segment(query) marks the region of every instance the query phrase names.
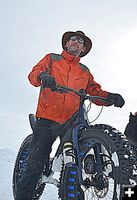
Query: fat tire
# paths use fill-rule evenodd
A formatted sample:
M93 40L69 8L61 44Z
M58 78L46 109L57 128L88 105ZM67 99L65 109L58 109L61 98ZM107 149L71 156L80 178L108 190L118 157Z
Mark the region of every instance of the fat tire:
M22 143L19 149L16 159L13 172L12 186L13 190L13 194L14 198L16 197L17 187L18 189L18 185L19 179L18 181L19 175L19 161L20 161L22 156L24 156L24 160L25 158L26 160L29 153L29 150L32 138L32 134L31 134L27 136ZM38 200L42 194L44 190L45 186L44 182L43 184L42 184L35 189L34 192L33 200ZM26 147L26 151L25 149ZM24 155L23 153L24 151Z
M83 161L86 155L90 149L93 144L93 140L97 141L105 147L109 153L111 155L116 152L118 159L118 163L113 162L113 170L114 176L113 174L114 182L114 189L113 196L112 200L121 200L123 196L123 192L122 185L130 185L134 183L135 185L135 180L132 178L134 170L136 170L135 165L135 156L134 156L132 148L129 143L125 135L119 132L119 131L112 127L108 125L102 124L97 124L93 126L88 128L87 130L83 130L80 135L79 145L80 147L80 152L82 156L80 161ZM63 195L67 193L66 189L66 185L68 185L67 180L69 180L69 174L68 176L64 170L66 170L64 165L61 171L60 182L59 197L63 200L64 200L64 196ZM75 197L68 197L66 196L65 200L78 200L81 198L81 200L86 200L83 194L80 190L79 182L77 182L77 187L75 191ZM80 192L81 193L81 197L79 199L78 195L76 195ZM118 186L120 192L116 192L118 191ZM75 180L78 181L78 178ZM102 198L97 198L100 199Z
M133 174L136 169L135 163L136 161L135 156L133 152L133 149L129 143L128 138L127 140L126 136L116 129L108 125L104 124L97 124L82 133L81 134L81 139L80 143L81 151L82 153L86 153L88 151L88 147L86 150L85 146L85 142L86 144L87 142L90 147L90 143L93 139L101 141L103 145L110 149L110 154L117 152L116 153L118 157L119 166L115 166L115 189L113 199L115 200L122 199L123 195L123 190L122 185L130 185L135 184L136 179L133 178ZM120 187L120 196L118 197L117 191L116 187L119 185Z
M58 194L60 199L61 197L61 200L84 200L83 193L83 192L80 187L79 183L78 172L77 168L74 163L70 163L65 166L63 163L62 168L59 181L60 181L59 193Z

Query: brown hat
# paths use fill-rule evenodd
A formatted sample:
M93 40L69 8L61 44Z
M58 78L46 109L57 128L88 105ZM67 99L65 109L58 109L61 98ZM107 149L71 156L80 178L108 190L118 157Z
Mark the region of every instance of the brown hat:
M67 31L69 32L65 32L62 37L62 46L65 51L66 49L66 42L69 41L70 37L74 35L77 35L83 38L84 40L84 45L86 48L86 50L85 51L80 53L80 57L82 57L86 55L90 50L92 47L92 41L83 33L85 32L79 31L74 32L70 31Z

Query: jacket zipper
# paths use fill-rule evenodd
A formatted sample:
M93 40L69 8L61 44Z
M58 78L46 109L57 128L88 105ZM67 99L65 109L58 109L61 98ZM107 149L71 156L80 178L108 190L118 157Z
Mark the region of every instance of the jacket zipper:
M62 112L61 118L62 120L62 118L64 111L65 100L66 94L64 94L64 100ZM69 74L71 70L71 67L69 66L68 76L67 81L67 88L68 86ZM69 65L69 64L68 63L68 65Z

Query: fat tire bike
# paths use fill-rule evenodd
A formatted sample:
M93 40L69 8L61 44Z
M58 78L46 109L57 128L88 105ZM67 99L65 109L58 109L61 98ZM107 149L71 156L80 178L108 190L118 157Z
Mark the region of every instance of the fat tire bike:
M72 117L73 126L67 131L63 137L60 137L60 143L54 157L50 159L50 166L51 174L47 177L44 170L40 177L34 192L34 196L33 200L37 200L40 199L46 185L51 184L55 185L58 189L58 199L63 200L121 200L123 195L123 189L124 185L136 185L136 179L134 175L136 171L136 159L133 150L124 134L109 125L103 124L99 124L91 125L88 120L87 115L87 110L84 105L85 100L93 101L98 100L106 102L105 98L98 96L91 96L86 94L84 90L76 91L67 87L63 87L58 85L55 92L66 93L73 93L80 98L80 105L79 110L75 113L75 117ZM18 187L18 185L21 180L26 167L28 157L33 133L25 138L19 149L15 163L13 174L13 194L15 198ZM32 113L29 117L31 128L34 129L36 119ZM58 179L53 176L57 172L60 174Z

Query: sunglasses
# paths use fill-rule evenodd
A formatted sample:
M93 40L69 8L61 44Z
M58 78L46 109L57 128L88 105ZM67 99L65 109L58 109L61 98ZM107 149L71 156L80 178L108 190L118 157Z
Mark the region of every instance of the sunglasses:
M84 44L84 39L79 36L71 36L70 39L72 41L79 40L77 41L81 44Z

